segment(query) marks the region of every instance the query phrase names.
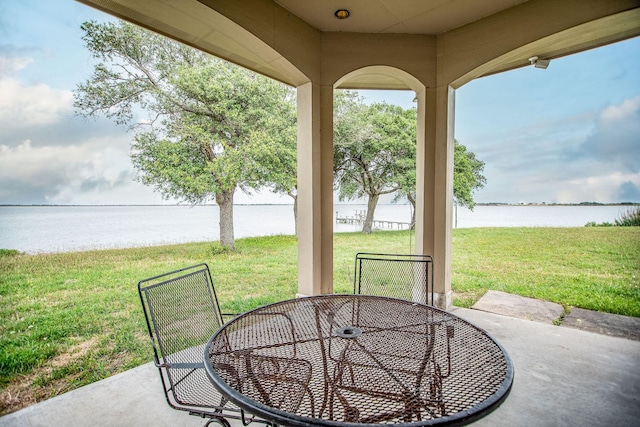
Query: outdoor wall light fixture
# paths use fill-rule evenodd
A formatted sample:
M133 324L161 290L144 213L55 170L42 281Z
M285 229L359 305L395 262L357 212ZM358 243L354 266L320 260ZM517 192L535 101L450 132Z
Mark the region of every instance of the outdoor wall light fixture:
M544 69L545 69L549 66L550 60L546 59L539 59L538 56L534 56L530 58L529 57L530 64L537 68Z
M336 18L341 19L347 19L350 15L350 11L346 9L337 9L334 14Z

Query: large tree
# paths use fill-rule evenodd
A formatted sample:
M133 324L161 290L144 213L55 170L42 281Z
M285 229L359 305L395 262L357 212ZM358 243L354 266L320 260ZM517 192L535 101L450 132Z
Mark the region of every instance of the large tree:
M456 203L472 210L476 204L473 198L473 193L484 186L486 179L482 174L485 164L484 162L476 158L475 154L467 149L467 148L456 140L454 142L454 196Z
M76 88L74 106L80 115L90 118L101 114L135 131L131 157L141 182L151 186L165 198L174 198L194 204L214 199L220 208L220 244L230 248L235 248L233 225L233 199L236 188L249 191L270 185L285 185L279 173L279 164L269 164L278 159L287 159L295 138L295 112L291 88L138 27L124 22L100 24L86 21L82 26L84 33L83 39L92 56L99 61L92 76ZM144 121L136 117L145 111L149 116Z
M395 201L407 198L413 207L412 227L415 221L416 187L416 110L381 104L365 105L362 98L352 91L341 91L336 93L334 108L334 179L340 200L367 197L368 208L362 232L371 232L375 208L381 195L396 192ZM457 204L473 209L475 205L473 193L484 186L486 179L482 174L485 163L476 158L475 154L455 139L454 144L454 198Z
M485 163L477 158L474 153L470 151L462 144L458 141L454 139L454 199L457 204L468 208L472 210L475 206L475 202L473 198L473 193L484 186L486 179L482 174ZM408 170L404 175L395 176L396 184L400 187L394 200L397 201L406 197L413 207L412 228L415 223L416 183L415 160L415 155L413 161L414 168Z
M416 114L415 110L404 110L400 107L384 103L364 104L363 99L353 92L341 91L336 94L334 113L334 178L340 200L367 197L367 211L362 232L371 234L375 210L381 195L393 193L401 188L394 178L406 174L408 169L415 168L415 138Z
M263 182L263 186L275 193L288 196L293 199L293 204L294 218L297 230L297 131L295 124L295 117L281 124L279 133L275 133L271 130L268 132L262 132L260 137L262 150L256 154L257 163L269 168L268 174L269 180ZM284 126L281 125L289 123L292 125ZM288 115L293 115L293 112L288 112Z

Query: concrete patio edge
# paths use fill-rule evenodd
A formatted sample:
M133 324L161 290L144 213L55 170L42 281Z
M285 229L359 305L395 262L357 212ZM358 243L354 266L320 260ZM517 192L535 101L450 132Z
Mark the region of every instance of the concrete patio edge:
M640 318L600 312L571 307L567 313L562 305L555 303L521 296L498 291L489 290L471 307L474 309L507 316L582 330L612 336L620 337L640 341Z

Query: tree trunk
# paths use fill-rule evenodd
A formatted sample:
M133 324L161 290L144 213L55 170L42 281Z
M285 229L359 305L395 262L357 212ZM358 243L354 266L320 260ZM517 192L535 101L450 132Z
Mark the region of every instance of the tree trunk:
M377 204L380 195L371 195L370 193L368 200L368 205L366 217L363 226L362 233L368 234L372 233L374 214Z
M290 196L294 199L293 209L294 213L295 231L296 237L298 234L297 223L298 225L297 218L298 213L297 196L295 195Z
M218 204L220 212L219 217L220 242L221 246L226 247L232 250L235 250L234 230L233 223L233 204L234 190L229 191L223 191L216 193L216 203Z
M408 194L407 197L409 201L412 206L412 215L410 227L411 230L415 229L415 217L416 203L415 198L411 195L413 194Z

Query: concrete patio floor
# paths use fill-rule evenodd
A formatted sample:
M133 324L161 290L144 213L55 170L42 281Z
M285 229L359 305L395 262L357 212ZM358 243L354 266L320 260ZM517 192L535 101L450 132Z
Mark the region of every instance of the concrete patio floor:
M497 427L502 426L640 426L640 341L602 334L479 310L454 308L452 313L484 329L503 345L513 361L515 369L515 379L510 395L497 410L472 425ZM0 418L0 427L53 426L204 426L205 420L169 408L164 398L157 371L151 363L142 366L40 403Z

